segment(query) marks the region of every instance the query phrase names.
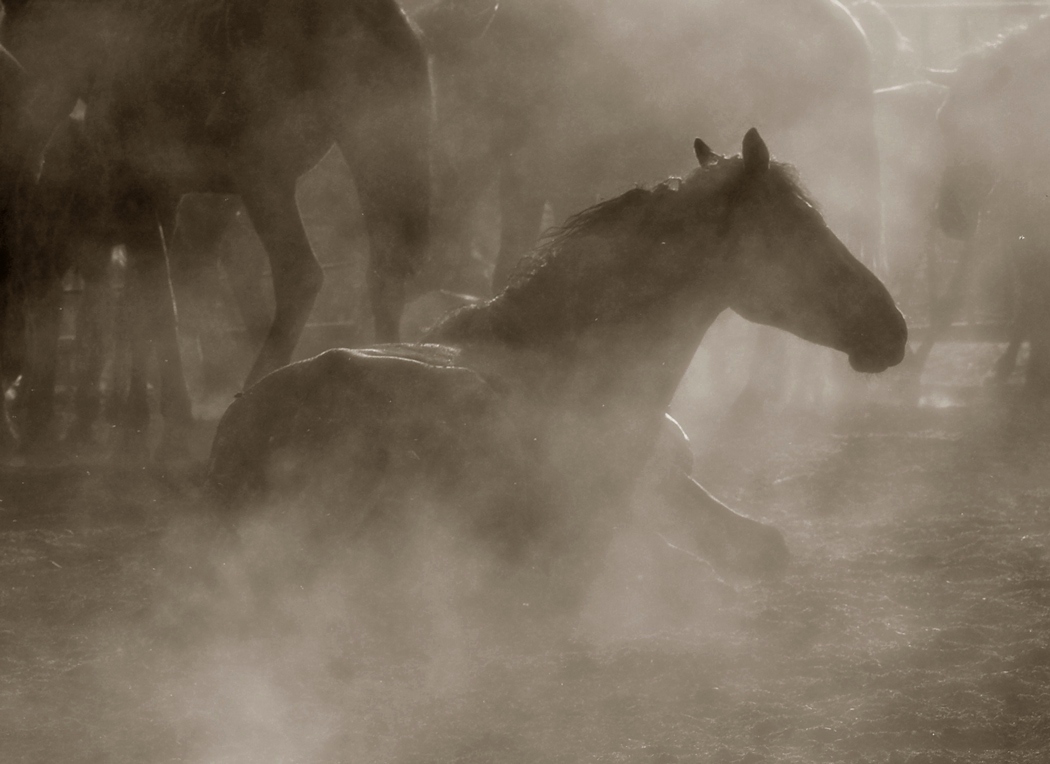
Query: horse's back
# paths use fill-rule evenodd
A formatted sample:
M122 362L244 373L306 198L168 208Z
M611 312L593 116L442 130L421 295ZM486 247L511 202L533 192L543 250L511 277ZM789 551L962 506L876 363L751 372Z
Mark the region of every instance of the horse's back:
M377 506L406 505L423 496L436 500L458 497L469 485L483 496L485 483L504 489L504 466L518 464L516 429L501 415L501 396L479 373L458 364L458 351L438 345L391 345L356 350L336 349L273 372L236 399L221 420L212 448L209 479L214 495L228 507L240 506L260 498L287 498L306 495L328 506L353 507L354 521Z

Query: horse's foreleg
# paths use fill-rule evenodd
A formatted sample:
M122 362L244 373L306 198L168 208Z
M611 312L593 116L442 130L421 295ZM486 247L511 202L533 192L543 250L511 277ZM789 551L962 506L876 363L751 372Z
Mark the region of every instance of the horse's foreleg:
M789 562L790 555L782 533L776 528L741 515L713 497L693 478L681 470L672 470L663 486L662 494L682 524L692 530L692 538L700 554L718 569L758 578L767 578L781 575Z
M307 321L323 281L323 272L312 251L296 205L294 177L278 178L255 172L244 172L237 186L255 229L267 252L270 260L275 300L274 318L261 349L245 383L246 388L270 372L288 363Z
M154 350L161 384L160 407L164 423L164 432L158 451L158 458L182 457L187 451L186 439L192 424L192 407L185 379L178 342L175 306L167 257L160 225L155 217L147 215L129 238L129 286L133 301L132 320L137 323L132 329L132 365L127 414L130 434L144 434L149 420L146 367L150 349Z
M655 489L671 512L674 528L669 530L687 529L692 543L702 557L720 570L753 577L764 578L780 575L791 558L782 533L776 528L741 515L713 497L692 477L693 459L687 436L677 422L670 415L666 415L648 469L650 475L655 478Z

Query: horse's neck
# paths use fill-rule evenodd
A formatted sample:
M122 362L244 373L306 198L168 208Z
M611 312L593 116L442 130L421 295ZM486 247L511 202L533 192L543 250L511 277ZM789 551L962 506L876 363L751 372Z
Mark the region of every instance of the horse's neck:
M664 414L707 329L725 306L714 284L708 292L668 301L631 321L612 326L589 327L545 343L540 337L509 342L500 338L499 328L493 326L491 313L482 308L457 327L431 337L434 342L452 342L463 349L463 363L500 380L515 402L512 410L521 412L520 424L557 461L582 444L584 465L589 463L585 455L598 448L604 453L603 463L618 484L629 485L651 451Z

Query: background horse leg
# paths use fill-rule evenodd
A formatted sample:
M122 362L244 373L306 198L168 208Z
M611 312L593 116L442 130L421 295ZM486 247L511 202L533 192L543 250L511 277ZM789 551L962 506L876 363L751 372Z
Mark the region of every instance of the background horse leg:
M363 136L350 130L350 134L340 137L338 144L352 172L368 231L370 252L367 285L373 319L375 340L380 343L400 342L400 324L407 298L406 289L408 279L413 276L419 264L405 246L405 231L399 229L405 224L396 209L402 202L392 197L384 187L388 181L384 176L393 171L392 165L377 160L371 153L374 149L374 141L365 140Z
M487 294L492 282L491 274L486 274L485 261L477 257L475 251L475 218L483 195L496 179L494 169L484 162L476 161L464 167L450 168L438 175L431 239L431 255L417 281L416 292L445 289L453 292L476 295Z
M112 309L112 296L109 280L111 249L105 246L99 246L81 260L79 270L83 280L83 290L77 311L75 331L76 338L75 387L75 420L67 439L74 445L91 444L94 440L93 429L101 409L101 394L100 383L105 361L107 328L113 324L108 319Z
M270 260L275 301L274 318L258 356L245 382L246 389L263 376L289 362L307 321L324 279L323 271L311 248L296 205L294 177L263 173L256 170L241 173L238 186L243 201L257 233L267 252Z
M156 205L160 215L152 215L144 211L134 225L128 226L129 274L128 292L132 299L130 315L135 325L131 328L132 348L132 366L125 423L132 443L142 444L150 420L147 390L147 364L151 349L155 351L161 387L161 412L164 422L164 431L157 453L159 459L182 458L189 452L186 440L192 425L192 407L185 380L178 343L176 313L168 263L161 223L170 231L174 222L175 201L167 199Z
M975 244L972 236L965 241L963 249L945 294L933 307L930 322L926 336L913 357L912 373L916 379L920 376L926 361L935 344L949 327L954 319L962 302L964 289L974 258Z
M1010 327L1007 347L994 364L989 380L995 384L1002 385L1007 384L1015 369L1020 349L1033 327L1032 305L1029 300L1033 291L1027 287L1022 264L1023 253L1017 251L1016 243L1011 248L1011 255L1008 259L1012 285L1013 301L1016 307Z
M1050 243L1050 233L1043 230L1041 225L1033 225L1024 236L1016 240L1014 252L1019 274L1019 298L1023 319L1020 330L1029 342L1030 354L1025 377L1025 393L1042 399L1050 395L1050 304L1046 298L1050 284L1050 268L1046 256Z
M227 320L229 296L223 286L218 266L221 262L248 329L248 341L254 354L262 344L271 320L261 286L261 258L241 258L245 264L237 263L225 235L236 219L240 208L240 200L234 196L209 195L184 197L180 206L176 228L170 242L169 257L176 300L181 318L179 335L185 340L189 339L199 354L200 364L199 384L204 395L228 397L229 391L239 389L245 370L236 363L241 356ZM255 309L260 316L249 316L243 305L258 302L263 307Z
M34 288L28 298L26 308L27 362L22 384L22 390L25 415L25 424L22 431L22 447L29 453L41 453L53 445L57 438L54 432L54 396L57 371L58 343L61 321L62 280L60 274L49 274L44 283Z

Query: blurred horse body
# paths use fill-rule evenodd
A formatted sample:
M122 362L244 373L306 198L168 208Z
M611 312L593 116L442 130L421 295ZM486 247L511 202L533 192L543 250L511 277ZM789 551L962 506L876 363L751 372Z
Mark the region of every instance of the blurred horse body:
M371 239L370 295L379 339L396 339L406 280L420 262L428 235L430 94L426 57L415 33L394 0L270 0L260 4L245 0L104 0L97 2L18 0L7 3L2 38L27 71L19 121L1 126L0 144L7 215L16 215L13 189L26 163L34 164L48 138L80 97L87 105L85 128L91 148L101 159L100 194L114 203L111 213L136 265L130 288L139 309L136 326L153 334L136 333L137 358L153 338L161 365L180 377L174 314L162 231L171 236L177 202L183 193L206 191L240 194L271 261L276 301L275 317L248 378L249 383L289 360L321 284L322 274L307 239L295 202L295 181L336 143L353 171Z
M936 73L939 80L950 89L938 117L948 157L939 199L939 220L945 232L954 237L972 239L994 199L996 224L1013 244L1019 296L1012 344L998 366L999 377L1008 376L1021 341L1029 340L1031 353L1026 383L1031 391L1044 395L1050 393L1050 302L1047 298L1050 263L1050 115L1050 99L1041 96L1050 85L1050 16L1043 16L964 56L954 71Z
M332 351L269 374L231 405L217 430L210 463L210 486L232 520L257 502L276 499L277 513L308 512L345 555L346 535L399 532L425 517L448 529L466 549L491 551L499 564L542 576L541 592L505 602L575 606L595 572L667 424L664 414L709 325L725 309L846 353L854 369L876 373L901 361L908 329L887 291L829 230L785 166L770 162L765 144L753 129L745 138L742 157L722 158L698 140L695 147L701 168L685 180L675 179L651 189L638 188L572 216L517 272L511 284L496 298L453 312L419 344ZM690 479L687 464L656 464L665 498L700 535L757 537ZM764 536L759 554L780 551Z

